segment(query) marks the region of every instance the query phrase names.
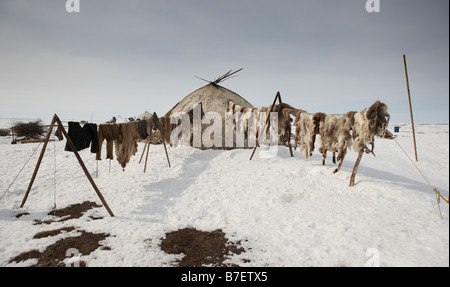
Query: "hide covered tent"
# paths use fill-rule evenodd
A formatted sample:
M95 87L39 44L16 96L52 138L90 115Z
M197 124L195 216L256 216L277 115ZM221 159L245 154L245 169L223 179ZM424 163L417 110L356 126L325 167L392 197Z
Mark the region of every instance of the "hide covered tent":
M229 102L233 102L245 108L253 108L252 104L236 93L218 84L230 78L242 69L239 70L234 72L229 72L225 74L213 81L206 81L208 84L191 93L179 102L160 119L163 126L163 137L167 142L171 142L170 137L172 132L180 123L174 123L173 118L171 124L171 117L174 117L178 114L183 113L189 115L190 127L190 145L193 146L193 136L192 138L193 128L194 108L197 106L200 112L200 116L202 120L202 128L201 133L212 125L209 123L205 124L204 115L211 112L217 113L221 117L222 123L222 147L225 147L225 117ZM202 148L206 148L205 147L202 142Z
M225 114L227 111L227 105L230 100L239 105L243 107L250 108L254 107L246 100L242 97L236 93L213 82L206 85L198 89L187 96L174 106L164 117L167 118L173 115L178 112L183 112L188 113L192 111L194 105L198 104L202 104L202 109L204 113L211 112L216 112L220 114Z

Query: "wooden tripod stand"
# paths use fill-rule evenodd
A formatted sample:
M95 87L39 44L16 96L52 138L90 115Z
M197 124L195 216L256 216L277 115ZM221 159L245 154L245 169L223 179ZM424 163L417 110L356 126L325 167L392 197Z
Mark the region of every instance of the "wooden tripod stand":
M32 187L41 163L48 143L50 138L53 127L56 123L59 127L79 162L79 163L83 170L85 174L98 196L110 215L110 216L114 217L114 215L95 183L87 169L76 148L66 131L59 118L56 114L55 114L52 120L44 142L44 144L34 171L27 190L22 202L20 208L23 208Z
M264 131L266 134L269 127L270 115L272 113L276 103L278 99L278 104L282 104L281 96L279 91L278 91L271 107L270 111L267 115L265 125ZM291 135L291 130L289 130L288 139L288 144L290 152L291 157L293 157L293 153L292 148L290 141ZM258 146L259 148L259 142L257 137L256 141L256 145L253 150L250 160L252 160L253 157L257 148Z
M170 160L168 154L164 136L162 136L162 127L156 113L154 113L153 116L153 122L159 131L164 147L167 160L169 168L171 168L171 165ZM147 149L146 157L144 167L144 174L146 171L147 163L150 145L150 141L148 139L147 141L144 146L144 147L139 163L140 164L142 160L146 149Z

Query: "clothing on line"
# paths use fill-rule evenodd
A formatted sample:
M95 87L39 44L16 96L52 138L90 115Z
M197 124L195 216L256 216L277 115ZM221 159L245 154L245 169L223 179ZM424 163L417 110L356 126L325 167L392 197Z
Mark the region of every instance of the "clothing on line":
M119 129L119 125L117 124L102 124L100 125L99 126L98 134L99 144L99 150L96 155L96 160L101 160L101 156L103 141L105 140L107 141L106 146L106 153L107 151L106 159L114 159L113 152L113 146L114 140L118 140L120 138Z
M91 146L91 153L97 153L99 150L99 143L98 139L97 126L96 124L88 123L81 127L79 122L68 122L69 129L68 130L68 134L77 151L80 151ZM72 151L72 150L68 142L66 142L65 151Z
M138 127L139 135L142 140L146 140L148 136L149 136L152 134L153 126L153 117L152 117L148 119L139 120L137 123Z
M143 140L147 139L148 135L147 130L147 121L145 120L139 120L137 123L139 134L140 138Z

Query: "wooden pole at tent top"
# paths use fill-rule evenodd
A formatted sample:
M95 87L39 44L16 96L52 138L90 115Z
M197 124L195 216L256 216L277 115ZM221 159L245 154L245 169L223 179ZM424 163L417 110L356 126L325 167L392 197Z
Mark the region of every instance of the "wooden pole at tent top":
M415 160L418 161L418 158L416 145L415 130L412 107L410 91L408 74L406 60L406 55L403 55L404 64L405 72L407 87L408 96L410 112L412 128L413 138L415 154Z

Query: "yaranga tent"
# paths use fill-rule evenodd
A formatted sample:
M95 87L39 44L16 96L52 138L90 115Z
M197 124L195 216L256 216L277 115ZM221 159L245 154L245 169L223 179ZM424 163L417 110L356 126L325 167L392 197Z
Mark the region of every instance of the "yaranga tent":
M165 115L161 120L164 130L163 135L166 141L173 143L170 136L179 132L173 130L181 126L178 121L173 119L177 117L181 121L183 121L183 116L189 116L189 138L185 141L189 141L191 145L196 146L194 141L193 132L196 128L194 124L195 111L197 111L201 124L201 131L199 131L203 136L201 144L201 148L216 147L225 147L225 117L228 107L230 101L240 106L247 108L253 108L252 104L236 93L217 84L224 81L241 70L239 70L232 73L231 71L213 81L207 81L208 84L198 89L187 96L179 102L169 111ZM208 128L213 128L213 124L216 127L221 126L222 143L209 146L205 143L205 139L213 141L218 138L217 134L220 130L209 132ZM220 115L220 119L214 117L210 118L211 112L215 113L216 117ZM212 121L221 121L220 126ZM180 138L182 137L180 130ZM204 132L208 132L207 136Z
M227 107L230 100L243 107L250 108L254 107L246 100L236 93L219 85L214 82L212 82L203 87L198 89L187 96L173 107L170 111L166 113L165 118L174 115L179 112L190 113L197 104L201 104L203 113L212 112L216 112L223 115L227 112Z

